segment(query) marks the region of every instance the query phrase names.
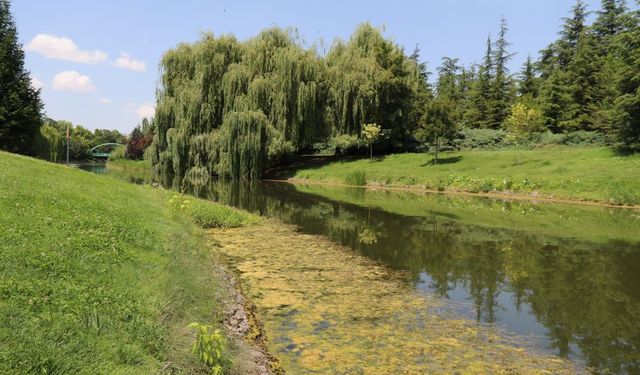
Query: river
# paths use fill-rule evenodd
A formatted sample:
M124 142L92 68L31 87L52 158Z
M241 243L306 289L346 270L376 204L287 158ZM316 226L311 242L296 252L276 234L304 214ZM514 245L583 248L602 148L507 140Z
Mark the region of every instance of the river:
M479 198L352 188L341 188L271 182L262 182L250 185L208 182L183 188L193 195L227 204L295 225L304 234L321 235L391 269L407 275L403 280L417 292L443 300L447 309L458 316L474 320L480 325L496 326L507 334L525 338L541 351L571 360L581 367L586 366L596 371L624 374L640 374L640 210Z
M597 370L607 370L616 373L640 373L640 211L633 210L475 198L346 188L334 188L263 182L249 186L214 183L192 186L191 193L296 225L302 233L322 235L388 267L408 273L407 281L416 291L443 299L456 314L487 324L503 328L506 333L528 338L540 349Z

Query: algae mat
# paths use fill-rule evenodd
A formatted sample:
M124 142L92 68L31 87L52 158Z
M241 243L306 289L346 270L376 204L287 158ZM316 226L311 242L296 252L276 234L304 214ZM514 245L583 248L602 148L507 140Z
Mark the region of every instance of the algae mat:
M438 299L428 297L412 290L403 279L402 275L321 237L299 233L293 228L274 221L252 227L210 231L210 239L237 272L244 292L255 304L267 336L269 350L280 359L288 374L452 374L502 374L566 374L575 372L571 362L523 349L492 327L479 325L472 321L450 317Z

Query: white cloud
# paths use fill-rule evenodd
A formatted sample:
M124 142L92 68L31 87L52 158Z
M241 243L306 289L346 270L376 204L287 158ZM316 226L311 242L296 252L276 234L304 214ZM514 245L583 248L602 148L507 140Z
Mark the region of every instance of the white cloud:
M139 118L150 118L154 117L155 113L155 106L154 106L150 104L146 104L139 106L136 110L136 114L137 114Z
M115 66L121 68L130 70L138 72L144 72L146 69L146 63L139 60L133 59L130 54L122 52L119 57L114 63Z
M83 75L76 71L65 71L55 75L54 77L52 86L54 90L61 91L86 92L91 92L96 90L97 88L91 81L90 77Z
M104 97L100 99L99 98L99 102L103 104L106 104L107 105L112 103L112 100L108 98Z
M107 54L99 50L88 51L80 50L76 44L69 38L48 34L37 34L26 47L26 50L36 52L41 54L48 58L58 59L82 63L96 63L105 61L107 58Z
M38 90L39 89L43 89L47 87L47 86L44 82L40 80L36 77L35 76L31 76L31 85L34 89Z

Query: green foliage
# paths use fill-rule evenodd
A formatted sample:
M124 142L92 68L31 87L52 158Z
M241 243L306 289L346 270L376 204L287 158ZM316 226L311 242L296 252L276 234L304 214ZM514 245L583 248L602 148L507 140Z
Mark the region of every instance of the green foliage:
M373 145L379 138L381 134L381 127L374 123L372 124L364 124L362 127L362 131L361 133L363 138L368 142L370 151L370 158L373 159Z
M344 176L344 183L348 185L355 186L365 186L367 183L366 171L359 169L351 171L347 172Z
M516 103L511 109L511 113L506 119L504 124L505 128L517 138L525 137L537 132L541 132L544 128L541 115L537 109L529 107L523 103Z
M0 150L32 155L34 154L33 145L39 136L39 130L42 124L42 103L40 99L40 91L32 88L29 73L24 67L24 53L18 39L18 33L11 13L9 0L0 0L0 146Z
M223 369L229 360L223 355L227 346L226 340L219 329L214 330L211 326L198 323L191 323L188 328L195 328L197 331L195 340L193 344L192 350L205 365L211 369L210 375L223 375L224 373Z
M230 36L215 37L208 33L196 44L183 44L165 54L161 62L162 75L154 124L157 132L149 152L151 160L165 183L177 186L192 168L205 169L209 174L236 179L257 179L274 163L319 142L335 142L337 152L353 147L352 138L360 136L361 124L375 121L388 131L390 146L402 146L400 140L408 136L415 105L414 98L427 92L424 67L416 59L405 56L401 48L383 37L379 31L366 23L359 28L348 42L337 42L324 59L314 48L305 49L294 31L272 28L243 43Z
M194 223L203 228L226 228L239 227L253 224L258 221L258 217L238 210L209 201L179 194L173 194L167 204L175 211L183 212L194 221Z
M70 135L70 158L73 160L84 160L90 157L90 149L95 146L105 143L125 143L125 136L116 130L97 129L92 132L85 128L79 125L74 126L73 124L67 121L58 121L47 118L44 123L34 144L34 148L35 156L49 161L58 162L65 160L66 156L66 133L68 128ZM109 147L105 147L105 152L113 149Z

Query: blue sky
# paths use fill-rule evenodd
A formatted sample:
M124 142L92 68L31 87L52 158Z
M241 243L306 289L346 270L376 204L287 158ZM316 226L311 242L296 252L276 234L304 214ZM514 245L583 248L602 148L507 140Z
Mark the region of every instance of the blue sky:
M138 0L84 1L80 0L13 0L12 9L21 40L26 49L26 66L41 89L47 115L55 119L64 119L91 129L106 128L130 132L145 114L152 113L158 76L158 63L163 52L181 42L198 40L201 31L211 31L215 34L232 33L241 39L249 38L268 26L295 27L309 44L322 39L327 50L335 38L347 39L358 24L368 21L377 26L384 26L386 35L404 47L409 54L417 43L430 70L434 71L443 56L457 57L466 65L480 60L484 51L484 44L489 33L496 34L501 14L507 19L510 29L508 38L516 55L512 62L512 71L517 71L528 54L533 56L555 38L560 26L560 19L568 14L575 0L427 0L423 1L333 0L314 1L288 0L259 1L225 0L168 0L164 1ZM589 9L594 10L599 2L594 0Z

